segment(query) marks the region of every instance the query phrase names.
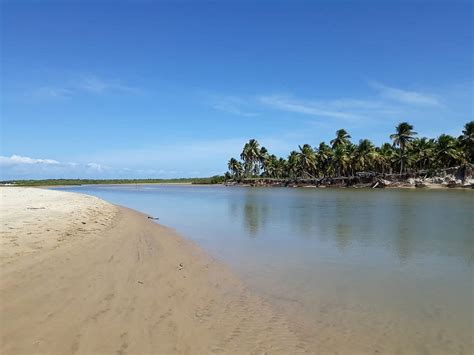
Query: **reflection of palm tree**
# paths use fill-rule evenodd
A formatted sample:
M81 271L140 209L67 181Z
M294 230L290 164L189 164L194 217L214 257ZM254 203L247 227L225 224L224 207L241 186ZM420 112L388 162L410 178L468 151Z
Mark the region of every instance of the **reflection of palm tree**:
M409 259L413 251L413 238L416 234L410 231L410 226L416 225L415 224L414 216L415 217L416 210L411 200L413 197L410 193L404 194L399 196L401 202L394 205L398 207L398 214L392 217L398 219L393 221L397 225L397 230L395 244L394 246L400 261L404 262Z
M266 224L267 216L269 212L267 203L256 196L253 191L249 191L245 196L245 201L243 205L243 212L245 228L247 229L251 237L256 237L259 232L264 226Z

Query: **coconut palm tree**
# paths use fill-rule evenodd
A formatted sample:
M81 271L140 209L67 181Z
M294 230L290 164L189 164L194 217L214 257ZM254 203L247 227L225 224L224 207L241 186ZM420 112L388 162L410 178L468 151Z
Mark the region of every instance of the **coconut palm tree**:
M391 140L392 139L394 146L398 146L400 149L399 159L400 163L400 174L403 174L404 164L406 160L406 147L414 138L414 136L418 133L413 131L413 126L406 122L401 122L396 128L396 133L390 135Z
M437 141L436 150L436 158L438 163L440 167L449 167L454 166L462 161L463 155L461 150L460 150L456 139L449 135L443 134L438 137Z
M251 138L248 143L245 144L243 150L241 154L241 159L244 161L245 175L248 176L252 173L258 176L260 167L259 167L258 163L260 155L260 146L257 140Z
M260 168L263 170L264 174L266 170L266 165L270 156L266 148L262 146L260 149L258 159L258 163L260 164Z
M379 156L378 164L382 173L384 174L387 172L391 174L392 172L392 164L394 160L394 157L395 153L391 144L387 143L383 143L381 147L377 149L378 151L378 158Z
M300 168L303 174L315 178L314 174L316 173L316 156L314 151L312 147L308 144L304 144L303 147L299 146L300 152L298 153L299 155L299 160Z
M266 157L265 162L265 168L264 175L265 177L274 178L276 177L278 166L278 159L275 155L271 155Z
M345 129L340 129L336 131L336 138L330 141L330 143L333 149L334 149L339 146L344 146L350 143L350 139L351 137Z
M367 139L361 139L356 149L356 165L358 170L364 171L372 169L375 163L376 159L376 152L375 147L371 141Z
M461 164L472 164L474 157L474 120L465 124L462 134L458 139L448 135L441 135L437 140L425 138L416 138L413 126L404 121L396 126L396 132L390 136L393 144L385 143L376 148L373 143L366 139L361 139L357 146L351 143L349 134L343 129L337 130L335 139L331 140L332 147L322 142L314 149L308 144L299 147L299 151L292 151L287 160L269 154L265 147L260 148L259 143L254 139L249 140L245 145L241 154L242 163L233 158L228 162L229 170L234 178L251 175L258 176L262 169L264 177L297 179L310 177L343 176L352 175L357 172L370 170L381 173L392 173L392 169L397 168L400 174L408 170L419 171L451 167Z
M424 137L420 139L415 139L411 144L410 153L413 157L413 160L415 165L414 167L418 170L423 170L427 169L432 166L435 158L435 153L436 143L434 139L429 139Z
M333 159L332 161L334 166L334 170L336 171L337 176L342 176L346 175L349 164L350 163L349 158L347 155L347 151L343 145L338 145L334 150Z
M276 170L276 178L282 178L286 176L288 169L287 162L285 159L281 158L279 158Z
M287 161L288 177L294 179L299 177L300 175L300 165L299 160L300 156L298 152L294 151L292 151L288 157Z
M318 147L316 151L317 151L316 158L317 156L317 162L318 170L322 173L323 177L324 177L330 174L331 160L332 160L333 152L330 146L328 146L325 142L321 142Z
M462 135L458 138L459 142L465 153L466 157L471 164L473 164L474 162L474 121L469 121L471 122L466 123L462 132Z
M237 160L238 159L232 158L231 158L228 163L228 168L234 178L239 178L242 174L243 170L242 163Z

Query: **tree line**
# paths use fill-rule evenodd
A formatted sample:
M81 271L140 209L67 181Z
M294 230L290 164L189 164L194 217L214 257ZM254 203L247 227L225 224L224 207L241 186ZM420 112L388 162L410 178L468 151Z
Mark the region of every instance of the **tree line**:
M250 139L244 146L239 160L232 157L228 162L228 168L227 177L235 179L254 177L285 179L305 179L331 177L353 176L359 172L372 172L382 174L400 174L424 171L435 171L452 167L469 165L474 163L474 120L465 124L462 133L459 137L443 134L436 139L423 137L418 138L413 126L407 122L403 122L397 125L394 133L390 135L391 143L385 143L377 147L369 139L362 139L356 144L352 143L350 134L344 129L337 130L334 138L328 143L322 142L316 147L306 144L291 152L286 159L282 158L270 153L254 139Z

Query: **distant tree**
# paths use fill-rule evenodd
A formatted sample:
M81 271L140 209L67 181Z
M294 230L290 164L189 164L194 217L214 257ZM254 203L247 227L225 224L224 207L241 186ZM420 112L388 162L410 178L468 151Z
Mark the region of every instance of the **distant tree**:
M335 138L330 142L333 149L334 149L339 146L345 146L349 144L350 143L350 139L351 137L345 129L340 129L336 131L336 138Z
M464 150L467 161L472 164L474 163L474 121L469 121L471 122L466 123L462 132L462 134L458 139L463 150Z
M381 147L377 149L378 151L378 166L380 167L380 171L383 173L392 173L392 165L394 161L395 157L395 153L393 148L391 144L387 143L383 143Z
M456 139L449 135L443 134L438 137L437 141L436 150L436 155L437 163L439 167L451 167L456 165L462 161L463 155L461 150L460 150Z
M298 153L299 156L298 161L300 165L300 170L303 174L303 175L315 178L316 168L316 156L314 151L309 144L304 144L303 147L299 146L300 151Z
M299 159L300 157L299 153L295 151L292 151L288 157L287 164L288 173L288 177L294 179L299 177L300 167Z
M249 176L251 174L258 175L260 168L258 163L260 158L260 146L257 140L251 138L248 143L246 143L241 154L241 158L244 162L244 168L245 176Z
M330 170L332 162L333 152L330 146L328 146L325 142L321 142L318 147L316 151L317 165L319 169L319 170L323 177L330 175L331 171Z
M396 128L396 133L390 135L391 140L392 139L394 146L398 146L400 149L399 155L400 169L400 174L402 174L404 169L404 162L408 159L406 155L406 147L414 138L417 133L413 131L413 126L406 122L401 122Z
M234 178L238 178L242 176L243 170L242 163L238 161L234 158L231 158L228 163L228 168Z
M474 156L474 120L465 124L461 135L457 138L443 134L436 139L416 138L417 133L413 131L413 126L406 122L402 122L396 126L396 132L390 136L392 144L384 143L378 148L369 139L361 139L357 145L351 143L349 134L343 129L336 131L336 136L331 142L331 147L322 141L315 149L309 144L305 144L289 154L286 160L270 153L254 139L249 140L244 146L240 157L242 162L234 158L230 159L228 163L229 172L233 178L238 178L244 176L259 176L271 178L286 178L290 179L326 177L331 176L351 176L358 172L371 171L384 174L389 173L398 168L400 174L408 170L418 172L426 170L435 170L467 164L473 164Z

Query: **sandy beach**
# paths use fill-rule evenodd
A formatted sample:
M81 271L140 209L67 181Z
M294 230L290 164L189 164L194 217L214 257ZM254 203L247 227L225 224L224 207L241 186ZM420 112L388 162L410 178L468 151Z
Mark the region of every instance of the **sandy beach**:
M211 258L199 248L173 231L157 224L140 213L110 204L97 198L73 193L31 188L6 188L0 188L0 263L1 267L0 302L0 354L81 354L260 353L305 353L306 345L291 329L287 322L265 302L253 294L224 266Z

